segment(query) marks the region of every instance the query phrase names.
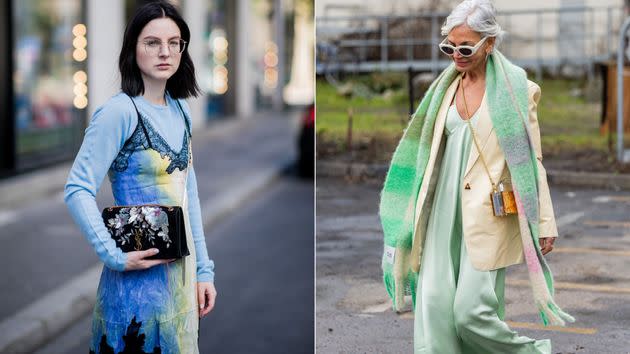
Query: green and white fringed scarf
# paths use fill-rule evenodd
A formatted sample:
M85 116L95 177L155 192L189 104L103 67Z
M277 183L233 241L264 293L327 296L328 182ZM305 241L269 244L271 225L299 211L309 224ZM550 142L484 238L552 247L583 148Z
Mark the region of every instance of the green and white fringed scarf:
M539 207L537 177L538 173L535 153L529 138L527 77L524 70L512 64L496 49L489 57L486 66L486 94L492 123L509 168L516 201L524 253L535 301L544 324L564 325L566 321L573 322L574 318L561 310L553 300L554 291L552 274L539 248ZM416 200L428 162L436 117L447 90L459 74L451 63L431 85L423 98L394 153L381 195L379 215L383 226L385 250L382 263L385 286L396 311L402 310L404 294L411 294L414 302L418 274L411 269L409 260L412 244Z

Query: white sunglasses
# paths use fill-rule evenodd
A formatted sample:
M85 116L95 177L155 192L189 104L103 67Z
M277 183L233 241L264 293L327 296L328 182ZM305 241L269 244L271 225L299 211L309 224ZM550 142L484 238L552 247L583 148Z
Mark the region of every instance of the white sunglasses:
M446 43L447 39L446 37L439 45L440 50L445 54L449 56L453 56L456 50L462 57L469 57L473 56L480 47L485 41L489 37L484 37L474 46L462 45L456 47Z

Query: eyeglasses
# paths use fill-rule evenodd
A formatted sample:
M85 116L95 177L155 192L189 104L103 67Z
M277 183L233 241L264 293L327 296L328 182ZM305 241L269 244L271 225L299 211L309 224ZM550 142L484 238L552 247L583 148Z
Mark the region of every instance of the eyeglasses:
M446 43L447 39L446 37L439 45L440 50L445 54L449 56L453 56L456 50L462 57L469 57L473 56L480 47L485 41L489 37L484 37L474 46L462 45L456 47Z
M159 55L161 49L163 44L161 40L155 39L150 39L143 42L144 44L145 50L148 55L156 56ZM181 54L185 50L187 42L182 39L173 39L168 42L169 55L177 54Z

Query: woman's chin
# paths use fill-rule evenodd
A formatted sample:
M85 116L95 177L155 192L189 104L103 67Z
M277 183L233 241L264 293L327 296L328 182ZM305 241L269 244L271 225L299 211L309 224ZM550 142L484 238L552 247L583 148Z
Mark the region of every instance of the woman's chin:
M153 72L152 75L149 76L152 80L157 81L166 81L174 74L170 72L163 72L157 71L159 72Z
M455 62L455 68L459 71L465 71L469 69L470 63L469 62L463 63Z

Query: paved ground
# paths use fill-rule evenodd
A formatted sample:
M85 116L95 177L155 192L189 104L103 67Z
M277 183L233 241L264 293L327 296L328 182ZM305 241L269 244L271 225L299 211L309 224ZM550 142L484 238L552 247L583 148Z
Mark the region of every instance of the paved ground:
M211 229L206 230L207 244L210 256L216 263L216 286L219 293L215 309L200 323L200 353L312 353L314 344L313 317L314 290L313 277L314 231L313 208L313 180L301 180L287 174L228 218ZM86 316L52 342L39 350L34 354L86 354L89 345L91 318Z
M554 353L630 354L630 274L627 270L630 266L630 192L619 192L562 188L552 186L552 195L560 236L555 249L547 258L554 273L556 282L556 301L578 320L566 328L542 328L534 311L525 265L517 265L508 270L506 291L507 319L514 330L531 337L552 339ZM352 183L341 179L317 178L316 237L316 302L316 346L318 353L412 353L413 329L413 316L411 311L400 316L392 312L382 282L380 266L382 247L382 233L377 214L380 183Z

